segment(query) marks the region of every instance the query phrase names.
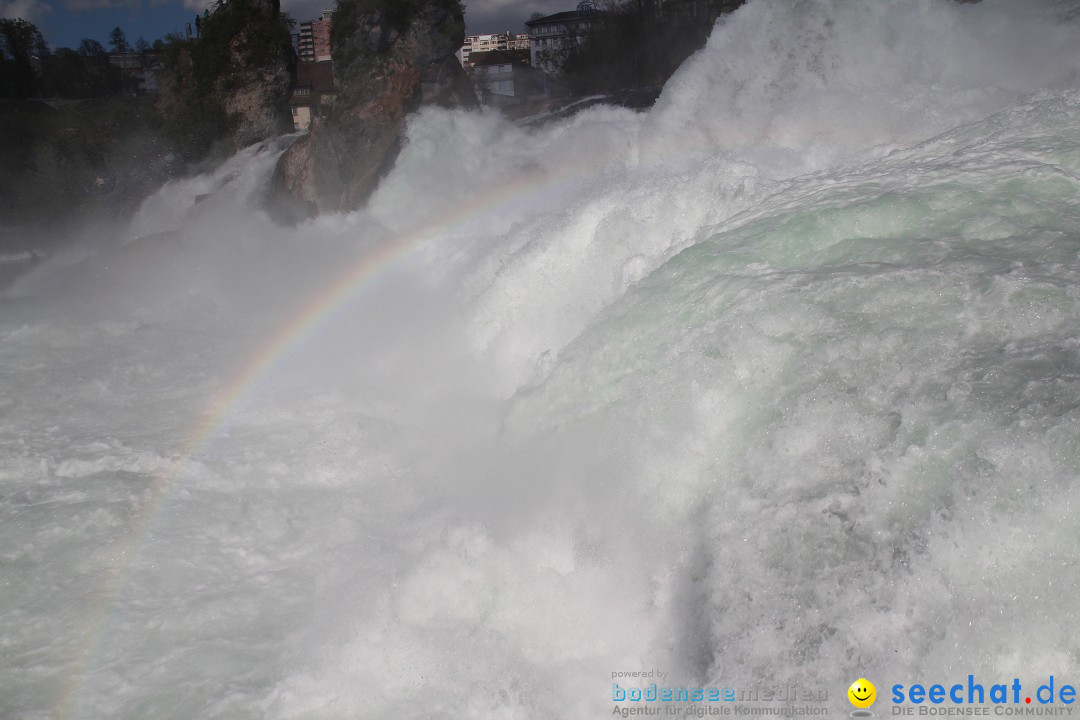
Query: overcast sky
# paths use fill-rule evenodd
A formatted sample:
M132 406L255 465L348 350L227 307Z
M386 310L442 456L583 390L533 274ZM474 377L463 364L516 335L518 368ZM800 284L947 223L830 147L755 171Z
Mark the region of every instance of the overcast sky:
M575 9L578 0L466 0L466 20L469 34L479 34L501 32L508 30L515 32L525 31L524 23L533 12L542 12L546 14Z
M37 24L52 48L77 47L82 38L95 39L107 47L110 29L121 27L132 45L140 36L150 42L171 32L183 33L187 22L192 21L195 13L208 5L207 0L0 0L0 17L21 17ZM553 13L576 8L577 0L465 0L467 29L468 34L494 33L506 31L521 32L525 30L524 23L533 12ZM282 7L300 22L318 17L322 10L332 8L335 0L282 0Z

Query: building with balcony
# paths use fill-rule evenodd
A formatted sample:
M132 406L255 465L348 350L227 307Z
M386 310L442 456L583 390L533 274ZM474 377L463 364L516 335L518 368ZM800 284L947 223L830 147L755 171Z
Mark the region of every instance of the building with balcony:
M298 25L299 31L294 37L294 47L300 62L323 62L331 60L330 37L330 28L333 11L324 9L319 19L301 23Z
M469 71L472 67L471 57L475 53L481 53L497 51L518 50L528 50L530 46L530 39L528 34L515 34L508 31L500 34L493 34L475 35L466 37L464 43L456 55L463 68Z

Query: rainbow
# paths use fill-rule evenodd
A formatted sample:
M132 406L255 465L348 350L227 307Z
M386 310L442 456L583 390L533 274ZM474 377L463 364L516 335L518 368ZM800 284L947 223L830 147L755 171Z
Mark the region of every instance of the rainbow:
M176 452L177 459L154 479L148 498L116 554L116 564L105 573L94 604L87 612L88 618L71 671L60 689L54 707L54 716L68 719L78 712L79 699L88 683L108 626L111 609L128 576L132 561L186 461L206 447L231 414L292 351L333 321L336 310L342 308L372 280L425 243L461 228L474 218L524 197L541 193L570 176L586 175L593 176L606 168L589 165L579 161L580 167L562 167L557 174L537 169L524 172L510 182L479 192L469 201L455 206L453 210L410 229L361 258L298 308L280 328L262 344L211 403Z

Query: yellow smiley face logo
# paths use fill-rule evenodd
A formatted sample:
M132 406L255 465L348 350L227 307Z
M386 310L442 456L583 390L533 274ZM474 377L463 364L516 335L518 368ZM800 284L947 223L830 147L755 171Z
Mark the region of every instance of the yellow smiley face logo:
M874 703L876 696L876 689L874 685L864 678L860 678L851 685L848 690L848 696L851 703L858 708L867 708Z

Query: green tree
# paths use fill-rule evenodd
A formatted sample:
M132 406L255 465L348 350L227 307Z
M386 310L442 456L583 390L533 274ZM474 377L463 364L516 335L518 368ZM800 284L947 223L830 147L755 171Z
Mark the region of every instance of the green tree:
M83 38L78 49L79 54L88 59L103 59L107 60L107 52L99 41L87 38Z
M40 82L34 68L35 51L44 45L44 40L35 25L21 18L2 18L0 22L0 53L5 61L0 69L0 96L19 98L33 97L40 95Z
M175 79L175 91L163 91L163 97L171 97L165 123L166 134L186 159L204 158L216 141L228 131L233 120L226 115L221 99L222 94L241 81L238 68L266 66L286 57L293 59L289 17L281 11L278 3L261 0L230 0L202 21L200 38L196 40L173 34L166 36L164 46L165 77Z
M110 64L108 54L104 47L96 40L84 38L81 42L77 53L84 59L89 97L100 97L120 92L122 88L122 78L120 69Z
M130 52L130 46L127 41L124 31L118 26L110 32L109 41L110 45L115 53L126 53Z
M13 89L11 85L11 76L12 70L10 61L8 61L4 52L0 48L0 98L5 98L13 95Z
M92 81L87 70L87 59L70 48L63 47L56 50L48 59L44 67L45 75L52 93L59 97L70 99L79 99L92 97L93 92Z

